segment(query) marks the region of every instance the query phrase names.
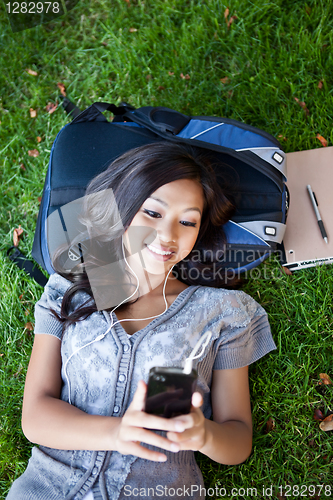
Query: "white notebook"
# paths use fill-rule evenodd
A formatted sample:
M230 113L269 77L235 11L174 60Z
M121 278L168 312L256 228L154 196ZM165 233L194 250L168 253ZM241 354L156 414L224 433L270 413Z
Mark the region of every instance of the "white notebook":
M325 147L317 149L297 152L287 153L287 185L290 192L290 204L287 219L287 227L283 242L286 257L284 266L292 270L302 269L322 264L333 263L333 147ZM309 183L318 201L318 207L328 238L328 245L323 239L307 189Z

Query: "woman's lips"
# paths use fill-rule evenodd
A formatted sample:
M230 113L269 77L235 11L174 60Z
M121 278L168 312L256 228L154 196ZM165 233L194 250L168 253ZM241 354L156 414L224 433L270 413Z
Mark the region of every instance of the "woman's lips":
M166 252L167 250L160 249L155 247L152 245L146 245L146 247L150 253L151 254L153 255L156 260L162 261L166 261L170 259L174 254L176 252L171 251L167 251L172 253L163 254L160 252Z

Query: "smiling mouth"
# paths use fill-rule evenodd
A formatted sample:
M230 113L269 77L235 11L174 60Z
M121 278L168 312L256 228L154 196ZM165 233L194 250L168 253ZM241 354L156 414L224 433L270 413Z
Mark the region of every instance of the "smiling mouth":
M146 245L149 250L158 255L165 256L170 256L175 252L171 251L164 251L155 247L154 247L151 245Z

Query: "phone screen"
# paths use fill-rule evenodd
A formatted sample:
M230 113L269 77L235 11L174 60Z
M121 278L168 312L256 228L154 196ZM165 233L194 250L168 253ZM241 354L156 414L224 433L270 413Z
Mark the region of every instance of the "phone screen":
M189 374L184 374L182 368L155 367L150 370L145 411L148 413L157 415L166 418L171 418L182 414L186 414L190 412L192 395L195 390L197 377L195 369Z

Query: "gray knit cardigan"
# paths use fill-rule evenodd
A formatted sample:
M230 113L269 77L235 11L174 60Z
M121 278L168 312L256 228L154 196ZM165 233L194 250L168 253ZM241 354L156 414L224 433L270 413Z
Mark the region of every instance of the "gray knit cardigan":
M120 323L115 324L104 338L88 345L94 339L104 333L110 325L110 314L105 311L94 312L84 321L78 322L66 329L61 342L62 370L63 384L61 398L90 414L121 417L129 406L140 379L147 381L150 368L156 366L182 366L199 338L208 330L212 331L212 338L203 355L194 361L194 367L198 372L198 386L204 398L202 410L206 418L210 418L212 413L210 391L213 370L239 368L251 364L275 348L266 314L263 308L244 292L200 286L190 286L181 292L166 312L132 335L127 334ZM34 447L26 471L12 485L6 500L81 500L89 490L93 490L94 500L123 500L134 497L167 499L175 495L195 499L204 498L203 479L192 451L182 451L178 453L165 452L168 458L167 462L159 463L112 451L97 451L59 450L40 446ZM35 334L49 334L61 338L61 325L50 312L50 307L59 312L63 295L71 283L55 273L50 278L35 309ZM74 299L75 308L89 297L83 292L79 292ZM118 320L113 312L114 323Z

